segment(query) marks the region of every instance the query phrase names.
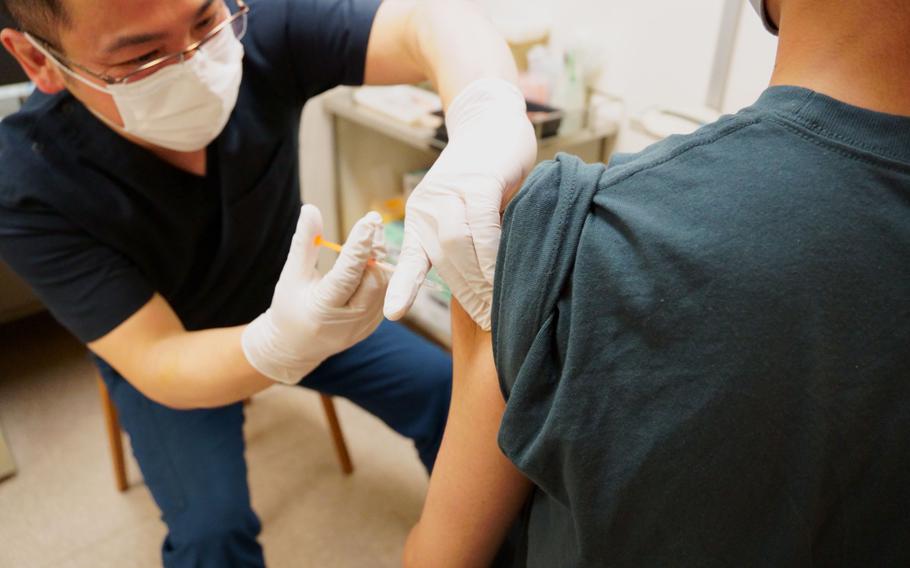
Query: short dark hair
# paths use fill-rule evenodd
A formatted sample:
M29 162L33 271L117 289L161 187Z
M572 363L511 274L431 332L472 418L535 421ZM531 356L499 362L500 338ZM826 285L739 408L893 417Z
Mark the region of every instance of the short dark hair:
M62 0L0 0L0 8L23 30L38 35L47 40L51 40L57 37L56 32L62 24L67 24L67 14Z

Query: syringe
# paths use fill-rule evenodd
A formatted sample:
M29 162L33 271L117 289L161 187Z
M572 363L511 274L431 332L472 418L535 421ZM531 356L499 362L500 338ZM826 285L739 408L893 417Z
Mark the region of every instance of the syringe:
M314 242L317 246L321 246L340 254L342 250L342 245L324 239L321 235L317 235ZM396 269L394 265L385 261L371 258L368 264L377 267L391 275ZM425 278L421 285L429 290L443 293L447 292L443 286L435 281Z

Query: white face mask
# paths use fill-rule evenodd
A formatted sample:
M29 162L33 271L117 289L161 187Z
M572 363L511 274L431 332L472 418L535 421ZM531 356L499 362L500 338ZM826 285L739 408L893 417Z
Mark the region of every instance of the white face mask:
M223 130L236 103L242 76L243 46L228 26L207 42L188 59L164 68L147 77L131 83L102 86L94 83L60 64L64 72L97 90L112 96L124 124L122 130L140 139L160 147L182 152L198 151L209 145ZM56 61L37 41L32 40L33 45L51 59Z

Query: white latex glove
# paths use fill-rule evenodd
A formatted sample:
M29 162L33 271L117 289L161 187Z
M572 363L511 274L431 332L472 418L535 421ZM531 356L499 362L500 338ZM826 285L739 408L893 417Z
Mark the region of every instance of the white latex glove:
M334 266L324 277L318 273L316 267L319 250L315 237L322 235L323 223L320 211L312 205L303 205L287 260L277 283L270 308L250 324L242 333L242 346L247 359L255 369L271 379L287 384L296 384L327 358L350 347L364 339L377 328L382 319L382 298L386 289L387 279L385 271L367 265L371 258L384 257L386 253L382 241L382 220L378 213L372 212L359 220L352 230Z
M394 321L403 317L411 306L431 264L435 266L462 306L483 329L489 330L494 274L501 232L501 215L505 205L534 165L537 154L537 138L526 112L526 102L517 87L502 79L481 79L471 84L457 96L446 113L446 122L450 142L407 202L404 240L396 271L391 280L385 302L385 316Z

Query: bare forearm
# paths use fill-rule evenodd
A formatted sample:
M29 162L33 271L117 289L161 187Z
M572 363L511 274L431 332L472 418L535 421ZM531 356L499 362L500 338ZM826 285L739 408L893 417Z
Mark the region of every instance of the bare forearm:
M197 408L221 406L243 400L275 383L258 373L248 362L242 350L240 337L245 326L234 327L182 333L171 336L154 344L145 358L149 365L145 382L161 402L176 408Z
M91 350L110 364L141 392L153 400L173 408L196 408L220 406L243 400L273 383L255 371L244 356L240 339L244 326L188 332L164 298L156 294L146 305L107 335L89 344Z

